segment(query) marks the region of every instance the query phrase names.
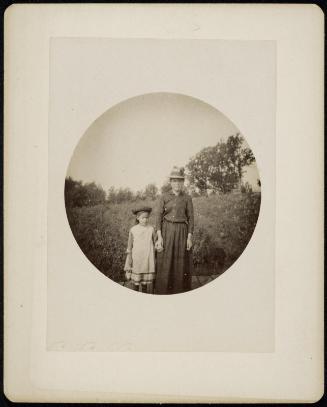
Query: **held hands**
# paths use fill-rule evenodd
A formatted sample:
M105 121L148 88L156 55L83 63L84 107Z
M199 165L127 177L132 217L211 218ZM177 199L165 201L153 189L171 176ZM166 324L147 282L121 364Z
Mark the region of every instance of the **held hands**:
M155 244L155 248L158 252L162 252L163 250L163 241L162 237L159 237Z

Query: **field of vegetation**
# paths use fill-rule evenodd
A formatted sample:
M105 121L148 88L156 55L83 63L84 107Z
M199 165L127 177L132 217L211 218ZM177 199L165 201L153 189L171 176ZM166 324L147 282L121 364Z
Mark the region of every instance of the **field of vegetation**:
M251 238L259 215L261 196L260 192L253 192L252 186L247 182L243 183L244 169L255 161L252 151L245 145L243 136L238 133L228 137L226 141L221 140L214 146L205 147L189 160L186 166L187 191L193 198L195 217L195 227L193 239L193 251L194 275L215 275L220 274L233 264L243 251ZM171 187L169 182L161 186L160 191L155 184L147 184L144 189L135 192L128 188L111 186L107 192L101 186L94 183L84 183L68 177L65 182L65 201L68 219L73 234L80 247L89 260L102 272L118 283L124 279L123 271L128 234L135 221L131 210L141 202L153 208L160 193L168 192ZM154 225L154 213L151 214L150 223ZM261 187L260 179L257 179L257 186Z
M193 197L195 221L193 256L195 268L195 273L210 274L220 274L233 264L243 251L251 238L259 215L261 196L260 192L236 192L238 193L214 194L210 196ZM68 220L73 234L81 249L93 265L117 283L125 278L123 270L129 228L134 225L134 216L131 210L139 202L135 201L127 201L116 203L107 201L91 206L76 206L66 205ZM146 204L154 208L155 200L143 199L141 204ZM150 217L150 224L154 225L154 213Z

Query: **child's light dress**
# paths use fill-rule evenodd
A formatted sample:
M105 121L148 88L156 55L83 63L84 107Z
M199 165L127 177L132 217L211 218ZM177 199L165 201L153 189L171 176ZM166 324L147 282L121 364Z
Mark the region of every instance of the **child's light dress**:
M151 282L155 279L155 266L154 243L154 237L155 235L153 227L149 225L143 226L137 224L130 229L127 248L127 253L131 253L132 256L127 256L125 264L124 271L131 271L131 279L134 283Z

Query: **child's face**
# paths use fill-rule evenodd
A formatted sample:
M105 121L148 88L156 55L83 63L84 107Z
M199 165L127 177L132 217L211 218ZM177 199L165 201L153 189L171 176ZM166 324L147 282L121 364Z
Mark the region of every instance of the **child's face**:
M146 226L148 222L149 214L147 212L143 212L137 216L137 220L138 220L140 225L145 226Z
M171 179L170 184L171 182L172 189L174 192L178 192L181 191L182 188L184 184L184 180L182 179Z

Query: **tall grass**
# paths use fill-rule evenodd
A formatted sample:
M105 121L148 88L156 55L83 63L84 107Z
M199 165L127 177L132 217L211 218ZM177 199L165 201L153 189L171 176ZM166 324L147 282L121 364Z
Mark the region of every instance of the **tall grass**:
M209 274L217 274L217 267L224 270L230 266L241 254L252 236L258 218L261 197L259 193L235 193L233 194L217 195L193 198L195 221L193 256L195 268L205 268ZM125 202L118 204L103 204L91 207L71 208L67 207L67 216L73 234L81 249L90 261L105 275L118 282L123 279L123 270L129 229L134 225L135 219L132 210L138 202ZM154 207L156 202L142 200L142 204ZM150 216L149 223L155 225L154 210Z
M207 198L201 197L193 199L195 215L194 250L194 263L201 265L205 264L212 266L214 263L224 261L224 265L225 269L229 267L234 263L244 250L252 235L258 218L260 207L261 197L261 193L251 193L247 194L237 193L211 196Z

